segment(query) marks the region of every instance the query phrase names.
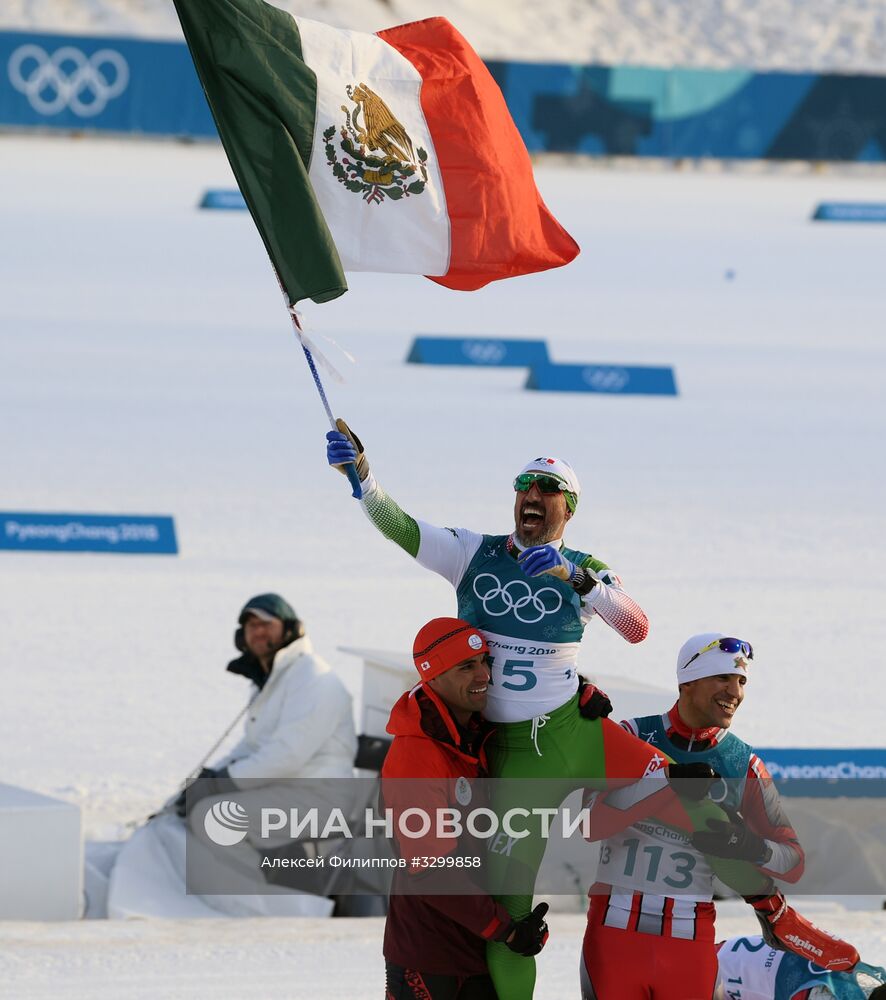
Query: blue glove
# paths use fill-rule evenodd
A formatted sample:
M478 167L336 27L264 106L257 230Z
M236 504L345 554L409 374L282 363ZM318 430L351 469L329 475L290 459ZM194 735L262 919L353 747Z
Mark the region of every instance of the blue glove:
M338 431L330 431L326 433L327 445L327 461L332 466L339 466L356 463L357 459L357 451L354 445L346 435Z
M577 571L576 565L564 558L553 546L545 544L533 546L526 549L519 555L518 561L521 568L527 576L534 577L545 574L550 574L570 583L574 578Z
M337 430L327 432L327 459L330 465L346 475L353 489L353 496L359 500L362 495L361 483L369 476L369 466L360 440L350 429L345 421L340 418L336 420Z

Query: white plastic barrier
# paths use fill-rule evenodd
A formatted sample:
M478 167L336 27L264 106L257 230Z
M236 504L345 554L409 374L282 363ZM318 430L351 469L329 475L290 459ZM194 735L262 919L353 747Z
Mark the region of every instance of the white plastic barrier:
M69 920L79 918L82 904L83 872L83 847L80 810L78 806L10 785L0 784L0 920Z
M358 731L366 735L387 738L386 727L393 706L403 692L410 689L418 680L417 674L411 656L394 652L343 647L339 647L341 651L363 659L363 680L362 703Z

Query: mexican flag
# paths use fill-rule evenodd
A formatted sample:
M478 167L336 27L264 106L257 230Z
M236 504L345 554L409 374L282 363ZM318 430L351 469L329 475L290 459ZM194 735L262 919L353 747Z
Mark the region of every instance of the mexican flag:
M499 89L479 57L446 19L436 17L371 34L339 29L291 15L260 0L175 0L177 11L228 158L291 305L306 297L322 303L346 292L345 270L421 273L452 289L474 290L492 281L567 264L579 248L546 208L535 185L530 160Z

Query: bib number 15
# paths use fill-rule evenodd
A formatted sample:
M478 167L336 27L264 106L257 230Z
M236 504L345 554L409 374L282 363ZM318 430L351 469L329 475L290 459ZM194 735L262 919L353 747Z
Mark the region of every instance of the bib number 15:
M535 687L538 681L534 668L534 660L507 659L501 669L501 675L507 679L502 680L500 686L506 689L516 691L527 691Z

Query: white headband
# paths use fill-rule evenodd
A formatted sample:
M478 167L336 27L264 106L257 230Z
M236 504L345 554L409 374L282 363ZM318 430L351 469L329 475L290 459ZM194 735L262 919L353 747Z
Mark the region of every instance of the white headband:
M562 480L567 486L568 491L574 493L577 499L582 491L577 475L571 465L563 460L551 457L540 457L532 460L521 470L520 475L533 472L552 475Z
M677 656L676 673L678 685L706 677L724 674L736 674L747 676L749 658L742 649L731 652L721 649L718 640L729 638L724 633L704 633L692 637L683 644Z

